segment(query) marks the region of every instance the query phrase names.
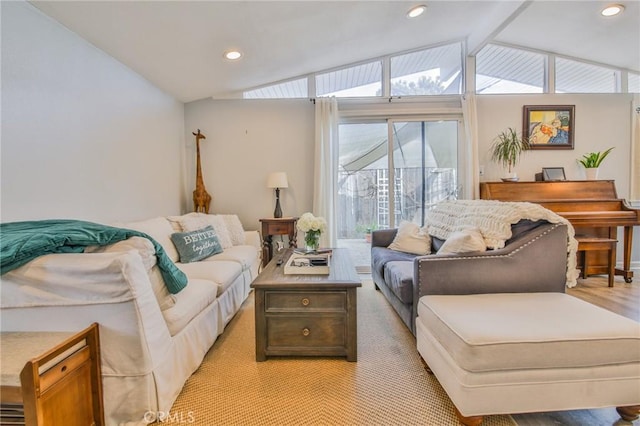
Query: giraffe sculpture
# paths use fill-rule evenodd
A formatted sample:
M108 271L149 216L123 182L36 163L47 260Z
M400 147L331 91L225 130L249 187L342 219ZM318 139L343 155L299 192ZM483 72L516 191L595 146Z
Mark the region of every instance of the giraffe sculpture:
M205 135L200 132L200 129L197 129L197 133L193 132L192 133L196 138L197 171L196 176L196 188L193 192L193 199L195 212L199 212L209 214L209 208L212 197L207 192L203 180L201 168L200 149L199 142L200 144L200 139L206 139Z

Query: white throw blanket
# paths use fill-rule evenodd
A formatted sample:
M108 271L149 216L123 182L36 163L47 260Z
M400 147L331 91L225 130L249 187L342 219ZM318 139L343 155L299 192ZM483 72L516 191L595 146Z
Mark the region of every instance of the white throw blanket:
M533 221L544 220L550 223L559 223L567 225L568 240L567 261L567 287L574 287L577 283L578 274L576 256L578 244L573 227L568 220L538 204L523 202L505 202L490 200L452 200L440 202L428 212L425 225L429 234L445 241L451 233L470 227L475 227L479 229L489 249L498 249L504 247L506 240L512 237L511 226L524 219Z

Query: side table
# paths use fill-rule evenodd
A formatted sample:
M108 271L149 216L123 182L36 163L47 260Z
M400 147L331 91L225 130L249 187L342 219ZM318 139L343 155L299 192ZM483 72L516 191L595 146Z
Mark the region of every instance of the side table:
M273 256L272 237L275 235L288 235L289 243L289 248L297 248L297 231L296 224L299 217L288 217L284 218L268 218L258 219L261 223L263 243L262 256L262 263L265 268Z

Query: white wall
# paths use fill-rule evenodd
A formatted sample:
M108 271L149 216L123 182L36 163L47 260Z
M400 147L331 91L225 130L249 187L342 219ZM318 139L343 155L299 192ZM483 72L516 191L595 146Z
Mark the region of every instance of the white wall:
M272 218L275 205L275 190L265 187L269 172L284 171L288 176L289 187L280 191L281 204L284 216L297 216L312 209L314 140L314 105L308 100L217 100L208 99L185 104L185 135L187 146L187 179L189 197L195 188L195 137L191 134L199 129L207 138L200 144L203 177L206 189L213 199L210 208L210 213L236 213L246 229L259 229L259 218ZM185 211L193 211L193 203L189 200Z
M3 222L50 218L74 218L98 221L130 220L179 213L184 198L181 167L184 112L183 104L162 92L140 76L25 2L2 2L2 46L1 213Z
M516 169L521 180L533 181L536 173L541 171L542 167L564 167L567 180L585 180L584 168L576 162L582 155L590 152L599 151L615 146L613 150L601 165L598 178L615 180L618 197L630 200L631 116L633 94L559 94L557 95L481 95L477 97L479 132L479 163L485 167L485 175L480 181L497 181L504 171L501 166L491 162L489 153L490 147L498 133L510 127L515 128L520 134L522 130L522 105L575 105L574 150L532 150L525 153ZM635 269L640 268L640 236L636 227L633 244L632 263ZM618 230L618 264L622 259L623 250L622 241L622 229Z

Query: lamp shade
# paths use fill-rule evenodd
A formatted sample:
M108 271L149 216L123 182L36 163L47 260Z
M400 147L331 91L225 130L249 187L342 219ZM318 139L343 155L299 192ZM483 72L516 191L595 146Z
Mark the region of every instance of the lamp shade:
M267 188L288 188L288 183L287 176L286 172L274 172L269 174L267 181Z

